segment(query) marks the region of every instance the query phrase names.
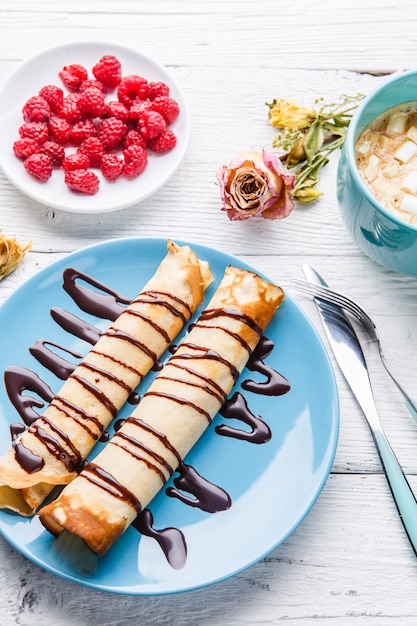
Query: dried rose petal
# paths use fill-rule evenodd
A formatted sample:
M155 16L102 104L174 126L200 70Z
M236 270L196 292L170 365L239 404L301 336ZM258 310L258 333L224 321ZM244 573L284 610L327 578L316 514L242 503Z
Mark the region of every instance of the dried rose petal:
M295 177L286 170L276 155L257 151L249 151L241 154L231 161L229 166L222 166L217 173L217 178L220 183L221 198L223 203L222 210L226 211L230 220L243 220L252 217L261 217L269 219L281 219L287 217L295 206L291 194L294 185Z

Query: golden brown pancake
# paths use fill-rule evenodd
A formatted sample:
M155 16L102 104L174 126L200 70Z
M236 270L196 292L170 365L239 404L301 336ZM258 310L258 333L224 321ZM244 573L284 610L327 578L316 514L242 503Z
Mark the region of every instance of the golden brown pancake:
M164 485L192 447L204 432L226 399L284 296L281 289L252 272L235 267L229 266L211 301L150 386L135 410L106 446L62 492L56 500L42 508L39 513L41 521L50 532L57 536L65 529L82 537L90 548L101 555L116 541Z

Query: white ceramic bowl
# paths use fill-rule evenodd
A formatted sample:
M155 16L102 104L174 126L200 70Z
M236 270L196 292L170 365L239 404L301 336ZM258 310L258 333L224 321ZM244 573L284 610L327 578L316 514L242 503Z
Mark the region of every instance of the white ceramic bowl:
M161 65L138 51L111 43L97 42L80 42L62 45L45 51L21 64L10 76L0 88L0 126L2 130L2 140L0 144L0 166L7 178L22 192L37 202L53 208L80 213L100 213L118 210L137 204L151 196L167 182L181 163L188 145L190 134L190 117L187 104L179 86L169 72ZM23 121L21 110L26 101L45 85L52 84L58 85L66 92L57 73L66 65L79 63L84 66L92 77L91 69L100 58L106 54L115 55L122 64L122 75L138 74L151 81L163 81L170 87L170 94L180 105L180 115L170 127L177 137L177 145L168 153L161 155L149 152L149 164L140 176L132 180L121 178L113 182L106 181L96 167L94 171L100 179L100 190L92 196L71 192L65 184L62 170L56 170L46 183L40 183L26 172L21 161L13 153L13 142L19 138L18 130ZM108 99L117 99L113 92Z

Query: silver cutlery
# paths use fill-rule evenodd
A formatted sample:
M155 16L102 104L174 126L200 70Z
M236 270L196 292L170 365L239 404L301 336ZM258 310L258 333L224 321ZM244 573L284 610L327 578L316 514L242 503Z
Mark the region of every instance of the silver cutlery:
M312 284L309 279L313 275L318 276L316 272L309 265L304 265L303 269L309 281L306 281L295 278L291 279L291 284L301 293L320 298L341 308L347 311L360 322L366 331L370 341L368 344L374 348L386 371L404 398L406 406L414 420L417 422L417 401L411 397L400 383L394 376L389 368L383 352L377 328L369 315L360 305L346 296L327 287L324 281Z
M398 460L385 434L378 415L365 358L359 341L354 328L345 314L343 308L350 311L353 307L346 298L328 289L325 282L315 270L306 264L303 269L309 282L293 279L292 283L299 291L313 296L321 318L323 325L337 362L364 414L371 432L381 463L402 522L414 551L417 556L417 502Z

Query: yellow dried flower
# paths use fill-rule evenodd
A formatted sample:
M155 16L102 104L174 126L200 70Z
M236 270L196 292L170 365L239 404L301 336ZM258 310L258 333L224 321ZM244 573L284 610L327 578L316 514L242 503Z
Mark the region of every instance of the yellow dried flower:
M305 187L296 191L293 195L294 199L300 202L310 202L315 200L324 193L319 190L312 187Z
M274 100L270 103L266 103L269 108L269 120L272 126L278 129L278 133L272 141L272 147L286 151L278 157L287 168L296 168L295 181L292 193L293 198L306 203L316 200L323 193L315 188L319 179L320 170L328 163L330 154L343 146L347 131L352 115L363 95L359 94L355 96L343 96L337 103L327 103L317 100L316 104L320 104L317 109L310 109L292 100L284 99Z
M302 130L311 124L317 118L317 113L300 104L293 100L283 99L278 100L274 99L272 103L268 104L269 108L269 119L272 126L278 128L287 128L293 130Z
M14 271L19 264L26 253L31 247L31 242L23 246L14 238L7 237L0 232L0 281Z

